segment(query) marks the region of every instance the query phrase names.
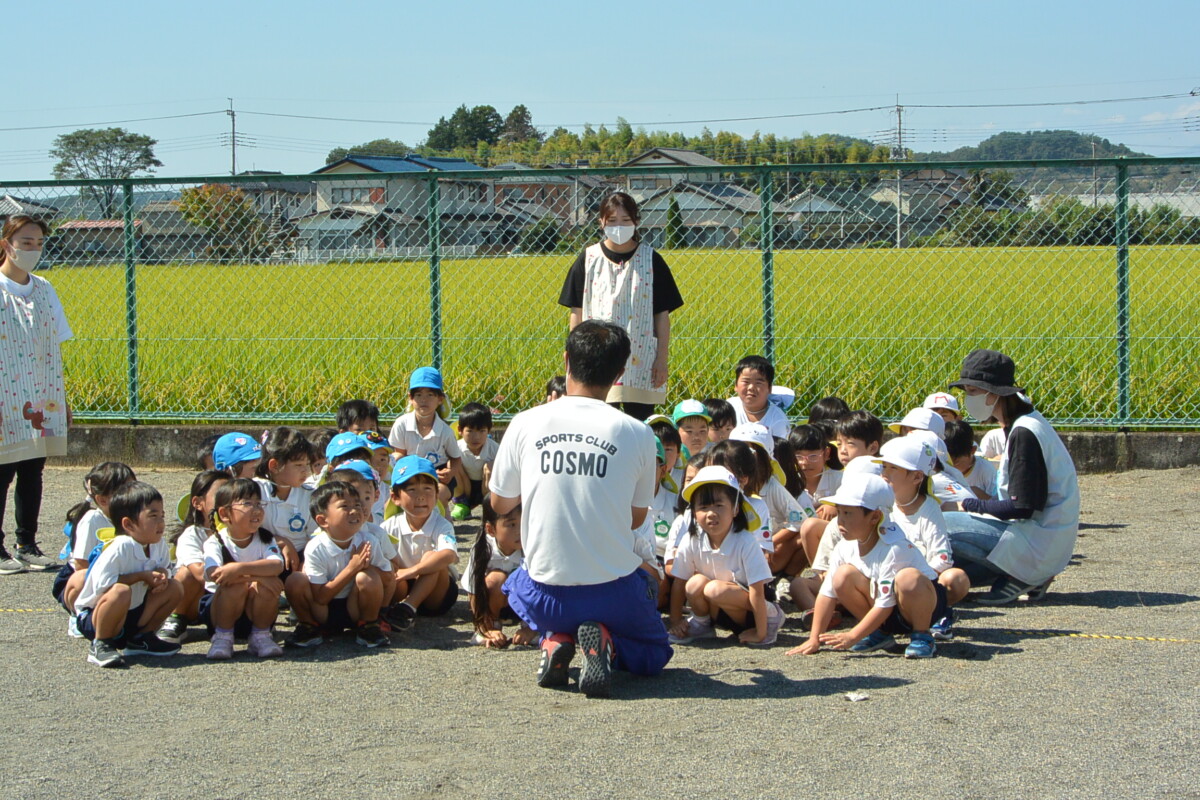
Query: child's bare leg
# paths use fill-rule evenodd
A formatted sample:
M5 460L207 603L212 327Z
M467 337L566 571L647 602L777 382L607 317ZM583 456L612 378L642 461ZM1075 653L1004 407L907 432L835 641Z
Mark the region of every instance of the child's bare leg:
M278 599L283 590L283 583L276 577L261 577L254 580L248 588L245 608L255 629L263 630L271 627L277 617L279 608Z
M928 632L936 602L936 592L932 583L914 568L906 568L897 573L893 584L900 612L914 632Z
M353 619L369 624L377 621L382 604L383 592L382 582L377 568L372 567L357 574L348 599L347 608L350 615Z
M180 602L184 594L183 586L177 581L169 579L163 589L156 593L147 593L139 620L139 633L145 633L157 631Z
M219 630L232 630L235 624L247 607L249 583L236 583L225 585L218 585L211 604L211 616L215 627Z
M948 605L952 606L957 604L963 600L969 592L970 586L970 581L963 569L952 567L940 573L938 581L946 590Z
M659 586L658 591L658 603L657 608L661 611L668 611L670 604L670 596L672 580L668 575L658 579Z
M196 620L199 615L199 601L205 592L204 581L196 579L188 567L181 567L175 574L175 579L181 586L183 590L183 595L173 611L188 621Z
M131 587L124 584L115 584L101 595L94 608L92 616L92 623L95 630L97 639L111 639L120 635L123 631L125 619L129 611L132 597Z
M327 605L317 604L312 593L312 586L306 574L302 572L293 572L287 579L285 583L285 591L288 601L298 620L303 623L314 627L325 623L328 619L329 609Z
M811 563L803 547L803 543L799 533L797 536L797 546L793 555L786 565L783 571L786 576L794 576L798 575Z
M768 564L773 574L783 572L799 547L798 537L797 533L789 529L785 528L774 533L772 539L774 546L773 552L767 554Z
M86 569L76 570L69 578L63 590L63 602L66 607L70 609L74 609L74 604L82 590L86 576Z
M392 604L395 599L396 589L397 583L394 572L390 571L379 570L379 574L382 588L382 603L381 607L386 607Z
M696 574L687 579L685 586L687 601L693 615L700 617L709 617L712 610L710 605L704 594L704 587L710 581L705 575Z
M448 569L441 569L431 575L433 579L430 584L431 587L426 599L419 605L429 610L435 609L442 604L450 588L451 582L450 574Z
M508 576L503 571L495 570L485 575L485 583L487 591L487 602L488 614L495 622L494 629L501 629L498 619L501 613L507 604L507 599L502 590L503 585Z
M875 604L870 594L870 580L851 564L842 564L834 574L833 581L833 587L839 603L857 619L863 619Z
M419 576L413 582L405 602L414 608L418 608L425 605L434 606L441 602L449 585L449 572L445 569Z
M709 604L724 612L732 620L739 625L744 624L751 607L749 592L737 584L725 581L711 580L705 586L702 593Z
M800 611L806 611L814 608L816 600L816 594L820 587L821 578L815 576L811 577L796 577L790 583L790 588L792 599Z
M828 522L817 517L804 520L801 526L800 536L804 552L808 563L812 563L818 551L821 538Z

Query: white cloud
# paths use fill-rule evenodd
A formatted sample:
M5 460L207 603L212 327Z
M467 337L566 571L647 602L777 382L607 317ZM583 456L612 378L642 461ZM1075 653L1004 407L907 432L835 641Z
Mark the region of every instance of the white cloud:
M1200 101L1188 103L1180 106L1171 112L1156 112L1142 116L1140 119L1145 122L1159 122L1171 119L1179 119L1200 113Z
M1121 123L1126 121L1126 116L1123 114L1117 114L1103 120L1104 122L1111 123Z
M998 125L994 122L985 122L980 127L987 130L991 130L996 128Z

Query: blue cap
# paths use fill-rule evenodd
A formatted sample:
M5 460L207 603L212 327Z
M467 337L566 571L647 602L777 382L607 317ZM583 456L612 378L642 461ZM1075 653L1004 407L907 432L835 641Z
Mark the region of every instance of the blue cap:
M357 473L369 482L378 482L379 478L378 474L366 461L359 459L353 459L339 465L331 471L344 470L351 470Z
M443 379L440 371L432 367L422 367L415 370L412 374L409 384L409 392L422 388L429 388L444 394L444 388Z
M325 455L327 460L331 461L340 456L357 449L370 449L367 441L360 434L353 432L342 432L333 437L327 445Z
M368 430L359 432L360 437L364 440L365 446L372 450L386 449L390 451L393 449L388 440L375 430Z
M261 444L253 437L247 434L234 432L226 434L220 437L214 446L213 453L214 468L218 470L224 470L236 464L261 458Z
M435 468L427 459L412 454L401 458L397 461L393 469L391 479L391 486L401 485L421 474L427 475L437 481L437 474Z

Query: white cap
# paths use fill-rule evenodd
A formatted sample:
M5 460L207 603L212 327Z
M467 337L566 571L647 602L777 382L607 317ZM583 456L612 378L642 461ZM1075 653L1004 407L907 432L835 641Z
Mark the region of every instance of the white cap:
M961 414L959 404L956 398L951 394L944 392L935 392L927 397L923 402L922 406L927 409L947 409Z
M890 510L894 502L894 493L890 486L879 476L857 472L844 475L841 485L833 495L824 497L820 502L827 505L836 506L861 507L870 510Z
M742 441L759 447L766 453L770 460L773 475L782 483L786 483L786 477L781 467L775 459L774 452L775 440L769 429L760 423L746 422L735 427L731 432L729 438L735 441Z
M673 427L676 427L671 417L661 414L655 414L650 416L645 420L645 424L650 425L659 422L665 422Z
M874 456L860 456L853 459L843 467L843 481L847 475L858 473L861 474L867 474L879 476L882 472L882 468L880 463L876 461Z
M935 450L927 443L914 436L905 436L892 439L885 443L881 448L877 462L891 464L904 469L919 471L927 475L931 473L935 464Z
M793 389L776 385L772 385L768 401L777 406L783 411L787 411L795 402L795 393Z
M921 430L913 430L904 438L910 438L929 445L933 450L945 469L952 469L952 462L945 444L943 440L929 431Z
M742 492L740 484L732 472L721 466L706 466L699 470L688 484L682 489L682 495L685 502L690 502L693 494L701 485L724 485L734 490L740 496Z
M917 408L909 411L901 421L887 426L894 432L899 433L902 425L919 430L931 431L939 438L943 438L945 433L945 420L934 411L928 408Z

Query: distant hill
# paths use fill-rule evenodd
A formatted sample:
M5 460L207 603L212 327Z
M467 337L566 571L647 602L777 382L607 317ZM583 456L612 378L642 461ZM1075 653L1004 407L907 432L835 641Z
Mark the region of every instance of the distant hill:
M963 147L947 152L914 153L914 160L944 161L959 160L1011 160L1034 159L1087 158L1097 157L1103 158L1143 156L1148 154L1136 152L1121 144L1113 144L1109 140L1090 134L1067 130L1046 130L1042 131L1017 132L1005 131L992 136L975 146Z

